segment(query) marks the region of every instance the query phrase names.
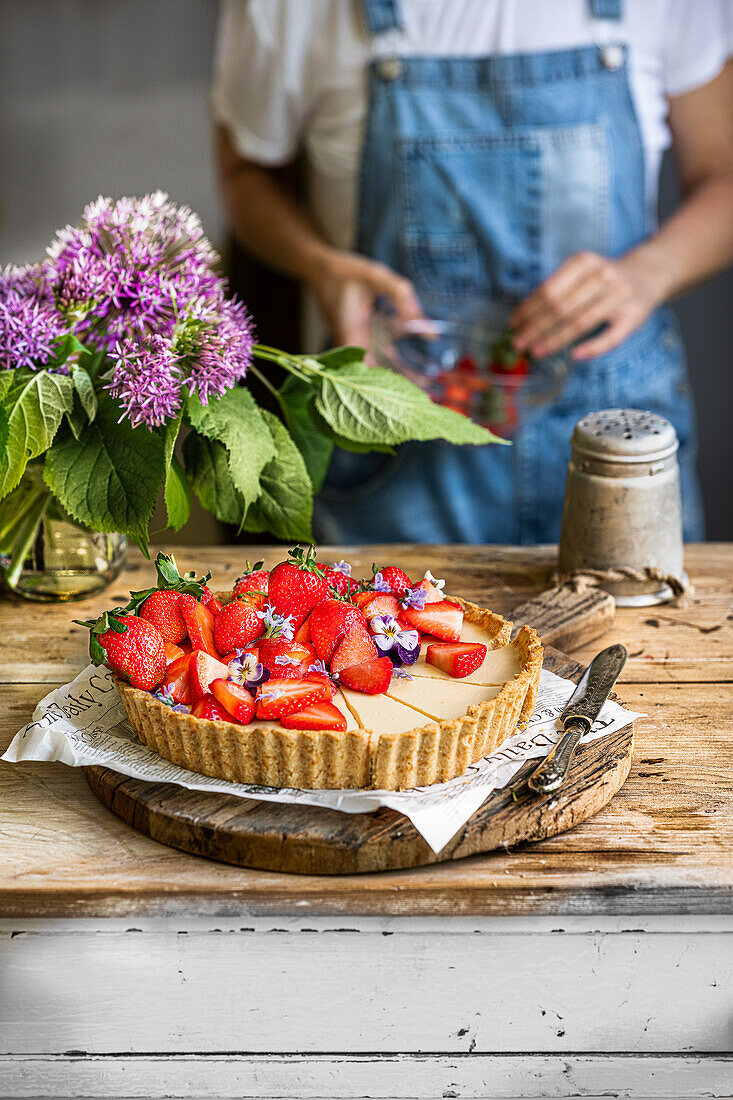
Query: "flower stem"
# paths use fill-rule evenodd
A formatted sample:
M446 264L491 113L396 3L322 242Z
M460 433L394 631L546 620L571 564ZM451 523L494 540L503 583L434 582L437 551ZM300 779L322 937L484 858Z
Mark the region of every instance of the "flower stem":
M268 390L280 401L279 393L266 376L251 362L248 368Z

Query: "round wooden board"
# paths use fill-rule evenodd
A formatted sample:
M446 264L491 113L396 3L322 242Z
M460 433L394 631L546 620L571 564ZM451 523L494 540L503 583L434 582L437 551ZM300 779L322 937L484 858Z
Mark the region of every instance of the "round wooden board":
M188 790L173 784L153 784L129 778L104 767L91 766L84 769L89 785L96 796L122 820L159 842L197 855L245 867L310 874L343 874L405 868L461 858L562 833L597 813L624 784L630 769L633 745L633 726L597 740L578 750L567 781L558 793L542 797L531 793L523 781L537 765L537 760L526 763L507 789L495 791L444 849L435 855L407 818L389 809L354 816L322 808L291 806ZM577 681L583 668L553 648L545 648L545 667Z

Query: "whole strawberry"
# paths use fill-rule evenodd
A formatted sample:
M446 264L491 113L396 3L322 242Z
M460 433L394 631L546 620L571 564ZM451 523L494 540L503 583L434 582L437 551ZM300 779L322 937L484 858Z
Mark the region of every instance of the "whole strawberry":
M352 592L356 589L356 585L351 578L351 566L346 561L341 561L331 566L326 565L323 563L318 563L318 567L322 570L326 579L330 595L334 593L330 590L335 590L336 594L345 598L349 598Z
M318 566L315 559L315 547L311 545L306 552L301 546L296 546L290 553L289 559L275 566L270 575L269 584L269 601L277 613L292 617L293 629L297 630L313 608L318 603L327 595L328 585L322 570Z
M255 591L268 594L268 590L270 575L269 571L263 568L263 561L258 561L251 568L249 561L246 561L244 573L236 580L234 587L234 595L237 596L244 592L251 591Z
M156 627L165 640L176 645L187 637L187 629L180 608L180 592L161 589L154 592L144 600L139 610L139 616L148 621Z
M177 644L187 637L187 628L182 614L180 597L184 595L204 604L211 600L212 595L206 583L208 576L197 580L193 572L180 574L174 558L160 552L156 558L157 587L131 593L131 599L127 606L128 610L151 622L160 632L165 640Z
M235 599L224 607L214 620L214 642L219 653L226 654L237 648L242 648L261 634L263 629L261 617L256 610L248 601Z
M388 587L392 594L398 598L402 596L412 587L412 583L405 571L395 566L389 566L378 571L383 581Z
M90 658L95 665L104 664L135 687L150 691L159 686L165 677L167 664L165 641L155 626L146 620L127 613L122 609L117 608L110 612L106 612L95 621L74 621L90 629Z

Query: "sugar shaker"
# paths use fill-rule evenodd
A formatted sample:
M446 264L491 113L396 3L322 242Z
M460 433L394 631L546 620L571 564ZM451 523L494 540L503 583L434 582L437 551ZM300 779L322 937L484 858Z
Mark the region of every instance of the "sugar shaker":
M688 585L684 572L679 468L677 459L678 441L674 428L666 419L650 412L631 409L611 409L590 414L576 424L571 441L572 451L568 467L558 565L561 581L582 576L583 572L595 573L597 582L614 596L618 606L645 606L667 601Z

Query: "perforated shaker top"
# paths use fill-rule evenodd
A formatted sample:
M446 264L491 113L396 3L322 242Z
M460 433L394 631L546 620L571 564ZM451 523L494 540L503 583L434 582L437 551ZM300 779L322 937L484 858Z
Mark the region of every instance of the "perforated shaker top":
M674 454L678 445L676 433L669 421L658 415L644 410L626 409L610 409L589 414L577 423L573 432L572 443L575 450L585 452L608 461L626 462L660 460Z

